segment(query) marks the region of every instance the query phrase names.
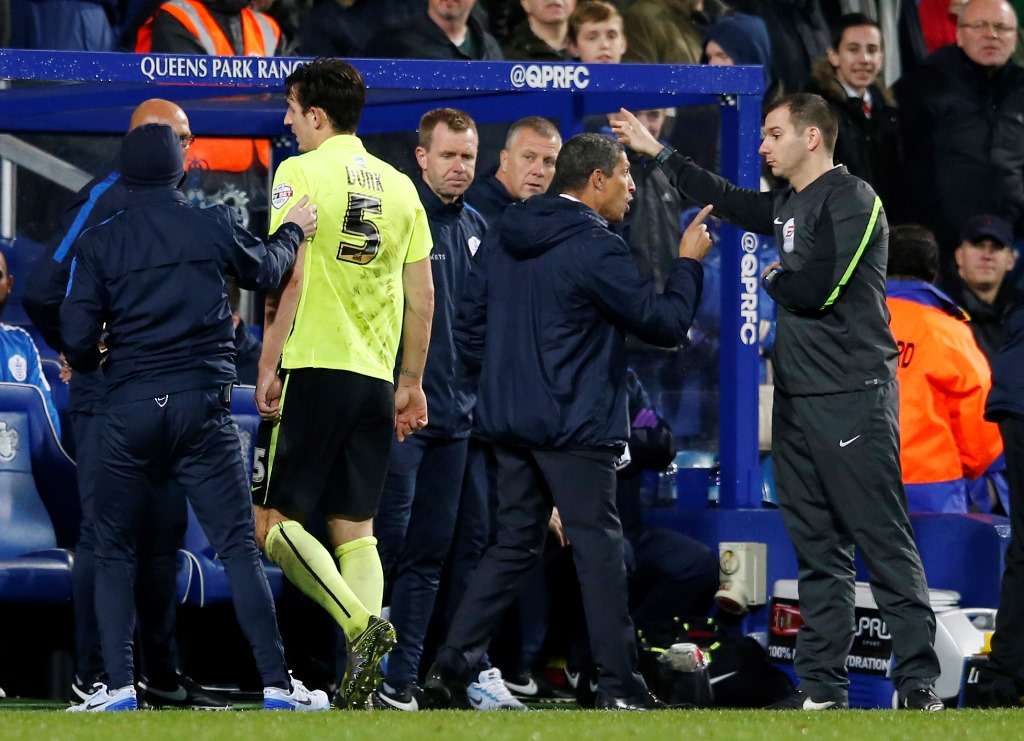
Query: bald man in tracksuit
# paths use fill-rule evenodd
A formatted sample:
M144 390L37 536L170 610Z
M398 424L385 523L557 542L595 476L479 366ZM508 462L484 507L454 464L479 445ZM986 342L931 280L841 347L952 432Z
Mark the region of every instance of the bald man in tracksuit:
M776 176L789 180L789 187L765 193L741 189L656 142L627 111L613 128L621 139L636 150L654 157L682 193L700 203L714 203L716 213L750 231L776 236L782 261L766 268L761 282L779 308L773 358L776 377L773 422L773 458L780 508L798 557L800 609L804 624L798 636L795 669L801 681L799 690L776 707L810 710L841 708L849 703L846 659L854 639L855 544L868 566L872 591L890 632L896 661L892 671L901 707L933 711L945 707L930 689L940 671L934 649L935 617L929 606L927 583L909 522L899 460L898 388L895 377L897 348L889 327L885 287L889 229L880 200L868 184L832 161L838 123L822 97L800 93L782 99L766 115L760 152Z

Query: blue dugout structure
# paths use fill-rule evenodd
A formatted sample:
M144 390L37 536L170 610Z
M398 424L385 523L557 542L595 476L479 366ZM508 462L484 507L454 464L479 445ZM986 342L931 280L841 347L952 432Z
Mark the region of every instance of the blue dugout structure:
M407 60L352 60L367 81L368 103L359 130L361 134L415 131L421 114L432 107L451 106L468 111L480 124L510 122L525 115L544 115L557 120L565 138L582 130L584 117L619 110L721 103L721 174L742 186L757 188L759 175L758 147L764 74L758 67L729 67L486 63ZM176 101L187 111L194 134L211 136L284 137L282 82L301 58L212 57L187 55L87 53L0 49L0 78L16 81L12 87L0 91L0 132L121 134L126 128L132 108L147 97L163 97ZM723 509L761 508L761 477L757 446L758 363L756 238L725 225L721 254L723 279L721 288L720 441L721 480L720 505ZM31 83L66 82L60 86Z
M525 115L543 115L557 120L565 137L582 131L584 118L626 107L632 109L717 104L721 112L721 174L742 187L759 187L758 147L764 74L759 67L714 67L351 60L364 76L369 95L359 134L415 131L423 111L443 105L465 109L481 124L510 122ZM55 52L0 49L0 78L14 81L0 92L0 133L122 134L134 105L151 96L175 100L187 111L194 134L213 136L270 137L279 155L291 150L284 126L283 80L302 59ZM774 580L796 577L796 560L777 510L762 508L761 468L758 452L758 239L724 223L721 231L720 424L719 446L721 481L718 509L709 509L703 488L698 496L685 492L673 508L652 510L649 522L686 532L716 549L718 541L766 541L769 594ZM996 606L1008 529L1005 519L986 515L919 515L912 518L931 586L959 590L964 606ZM768 630L768 610L757 609L745 621L746 630ZM858 579L867 577L860 565Z

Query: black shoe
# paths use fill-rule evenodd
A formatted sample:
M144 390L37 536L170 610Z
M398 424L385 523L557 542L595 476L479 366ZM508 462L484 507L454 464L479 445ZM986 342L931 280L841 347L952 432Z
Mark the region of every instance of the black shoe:
M423 684L423 694L426 707L432 709L447 709L451 708L468 709L469 705L466 695L466 683L443 669L436 660L428 671L426 678Z
M979 672L978 680L974 692L965 693L965 706L970 707L1003 708L1024 707L1024 695L1014 678L982 667ZM972 687L968 684L968 691Z
M945 710L945 706L942 700L935 694L931 688L919 688L911 691L900 697L899 702L900 709L919 710L929 712L937 712Z
M155 708L170 708L204 710L224 710L232 708L230 702L226 699L206 690L192 679L184 675L178 675L178 686L172 690L158 688L144 681L138 683L138 698L140 706L144 705Z
M370 698L380 680L379 667L381 660L396 645L397 637L394 628L391 623L377 616L370 616L367 628L353 641L348 645L346 669L333 702L336 706L351 709L366 709L370 707Z
M655 696L652 692L648 691L645 697L637 698L623 698L611 696L599 691L596 697L594 707L599 710L643 711L668 709L668 705Z
M777 710L799 710L812 711L844 709L848 708L847 702L827 699L816 701L808 694L802 690L795 690L793 693L780 701L768 706L768 709Z
M412 684L405 688L397 689L390 687L386 682L382 682L380 686L374 691L371 697L371 706L376 709L415 712L425 708L424 691L417 684Z
M546 679L541 673L524 672L504 679L504 683L514 697L526 701L570 702L576 699L574 694L556 686Z

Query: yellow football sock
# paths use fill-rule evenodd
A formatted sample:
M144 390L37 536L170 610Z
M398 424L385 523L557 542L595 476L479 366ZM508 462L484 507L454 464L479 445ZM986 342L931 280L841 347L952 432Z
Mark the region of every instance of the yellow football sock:
M342 629L349 640L353 640L366 629L370 614L339 572L327 549L315 538L309 534L298 521L285 521L271 527L266 540L266 552L273 562L280 566L289 580L330 614Z
M341 575L371 614L379 616L381 612L384 588L384 579L382 566L376 546L378 540L372 536L365 536L338 546L334 551Z

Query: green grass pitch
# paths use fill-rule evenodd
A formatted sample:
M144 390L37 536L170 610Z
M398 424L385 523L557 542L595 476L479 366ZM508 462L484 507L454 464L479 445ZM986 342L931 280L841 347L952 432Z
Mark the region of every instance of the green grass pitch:
M1024 738L1024 710L963 710L931 715L889 711L853 711L814 713L758 711L664 711L649 713L619 713L561 710L522 713L426 712L414 714L379 712L336 712L305 714L247 712L147 712L85 716L52 709L8 710L0 701L0 739L77 739L151 741L171 739L186 741L272 741L399 741L427 739L442 741L581 741L677 739L681 741L716 739L727 741L806 739L843 739L952 741L962 739L1005 741Z

